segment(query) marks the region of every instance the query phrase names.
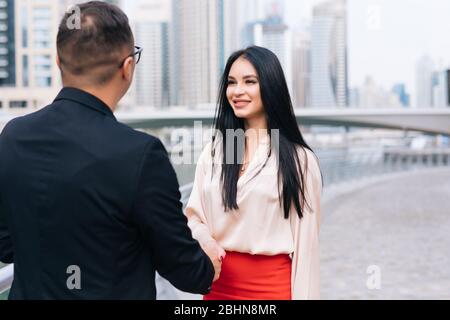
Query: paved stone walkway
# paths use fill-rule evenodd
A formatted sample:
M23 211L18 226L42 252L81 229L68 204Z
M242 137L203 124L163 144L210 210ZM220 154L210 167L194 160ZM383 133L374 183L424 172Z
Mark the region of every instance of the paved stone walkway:
M325 202L323 209L321 236L321 287L323 299L450 299L450 168L398 174L384 181L374 182L363 188L356 188ZM381 277L381 288L377 290L368 290L366 283L371 274L366 273L370 265L378 266Z

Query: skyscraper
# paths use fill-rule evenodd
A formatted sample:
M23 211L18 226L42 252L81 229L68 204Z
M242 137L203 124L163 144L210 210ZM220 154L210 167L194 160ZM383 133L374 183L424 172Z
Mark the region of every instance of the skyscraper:
M60 21L65 11L75 4L86 1L80 0L0 0L0 106L5 110L20 113L25 113L44 106L51 102L61 88L60 72L56 64L56 38ZM106 2L120 4L120 0L110 0ZM7 41L5 46L5 36Z
M314 7L313 11L311 49L311 98L312 106L317 107L345 107L348 103L347 39L347 29L346 0L330 0Z
M448 101L448 74L447 70L442 70L442 69L433 73L433 93L432 106L435 108L444 108L449 106Z
M223 5L223 0L174 0L173 5L171 44L173 45L171 86L172 96L172 104L185 105L193 107L198 105L215 103L218 90L218 83L224 58Z
M240 1L240 17L241 25L240 23L241 33L240 32L241 40L241 46L246 47L252 45L256 43L261 42L260 38L256 39L255 36L257 37L260 33L259 29L255 35L255 28L261 28L261 24L267 16L265 10L264 0L250 0L246 1Z
M447 106L449 106L450 108L450 69L448 69L447 71L446 69L447 79Z
M289 88L292 88L292 68L291 53L292 47L291 34L287 26L283 21L282 14L276 2L274 2L272 10L267 18L262 25L262 46L265 47L275 53L279 59L284 71Z
M296 30L293 35L293 75L292 94L294 107L307 107L311 106L311 64L311 39L309 30Z
M274 1L272 4L267 16L264 20L254 22L247 24L246 31L246 45L255 45L264 47L272 51L278 58L283 68L288 85L292 92L292 47L291 34L286 24L284 23L282 14L278 2Z
M136 104L139 106L165 107L169 105L169 31L170 9L170 2L163 0L149 0L138 3L137 10L135 16L135 35L137 44L144 48L144 52L138 68L136 69L135 90Z
M59 86L59 70L54 62L56 59L56 46L55 42L60 18L60 7L57 1L43 1L39 2L28 0L15 0L17 7L16 25L20 32L16 43L17 55L17 87L26 87L49 88Z
M15 86L15 67L16 63L15 50L15 31L14 0L4 0L0 2L0 87L11 86Z
M86 0L42 0L45 1L57 2L59 7L61 18L66 11L75 5L76 5L87 2ZM123 0L99 0L105 2L121 7L122 5Z
M398 93L393 90L389 91L386 90L382 87L377 84L372 77L366 77L365 81L360 90L359 101L359 107L364 108L383 108L392 107L397 108L402 107L401 97Z
M240 28L241 30L240 17L239 2L242 2L242 0L225 0L223 3L223 22L222 26L224 35L223 66L224 67L226 61L229 56L235 51L241 49Z
M410 97L406 90L405 84L401 83L394 85L392 92L398 96L400 102L403 107L409 107L410 103Z
M32 109L44 106L53 98L60 88L60 77L56 62L56 46L55 42L61 13L59 1L46 1L16 0L7 2L11 14L12 2L14 6L13 23L9 23L9 31L14 30L13 43L8 42L10 54L14 45L14 58L10 57L10 61L15 61L10 66L10 74L15 75L15 81L11 81L13 88L1 89L0 99L4 108L12 110L28 108ZM5 0L0 2L4 6Z
M427 56L423 56L418 60L416 67L416 106L419 108L426 108L432 107L433 103L433 78L434 64L431 58Z

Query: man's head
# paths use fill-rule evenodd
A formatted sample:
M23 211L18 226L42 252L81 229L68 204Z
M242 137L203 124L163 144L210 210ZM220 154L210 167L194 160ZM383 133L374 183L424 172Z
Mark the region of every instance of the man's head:
M72 12L67 12L60 23L57 41L58 63L60 67L64 85L69 86L99 88L106 86L116 87L124 95L128 89L133 77L135 64L134 57L134 39L127 16L117 6L98 1L92 1L80 5ZM72 22L74 18L79 22L75 27Z

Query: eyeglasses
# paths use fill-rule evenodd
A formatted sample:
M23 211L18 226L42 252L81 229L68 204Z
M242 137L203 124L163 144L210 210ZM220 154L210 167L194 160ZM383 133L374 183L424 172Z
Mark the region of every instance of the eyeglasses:
M137 56L136 60L136 64L138 64L141 58L141 55L143 51L143 48L138 46L135 46L136 51L133 53L132 53L126 57L125 58L121 63L119 66L119 69L121 69L127 58Z

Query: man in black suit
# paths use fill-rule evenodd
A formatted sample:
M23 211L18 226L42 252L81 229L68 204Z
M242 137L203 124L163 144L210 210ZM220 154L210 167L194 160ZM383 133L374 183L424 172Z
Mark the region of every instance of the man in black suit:
M10 293L10 299L156 299L155 270L181 290L201 294L208 293L213 280L218 278L221 264L217 253L205 247L206 254L192 236L182 209L177 179L162 143L156 138L134 130L118 122L113 114L117 104L129 89L142 49L134 47L134 40L126 15L116 6L94 1L79 6L81 14L80 27L74 29L69 20L73 17L67 12L60 25L57 40L58 60L64 87L52 104L39 111L12 121L5 127L0 137L0 261L14 264L14 280Z

